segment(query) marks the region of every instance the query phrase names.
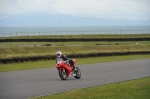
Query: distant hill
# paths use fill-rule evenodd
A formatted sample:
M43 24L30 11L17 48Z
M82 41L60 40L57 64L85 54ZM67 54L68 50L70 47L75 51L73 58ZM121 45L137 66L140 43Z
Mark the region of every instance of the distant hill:
M150 25L150 20L137 20L121 19L104 18L87 17L77 17L66 15L60 14L55 15L41 14L33 14L25 15L27 14L22 14L20 15L15 15L15 16L4 19L1 19L0 22L0 26L97 26L114 25Z

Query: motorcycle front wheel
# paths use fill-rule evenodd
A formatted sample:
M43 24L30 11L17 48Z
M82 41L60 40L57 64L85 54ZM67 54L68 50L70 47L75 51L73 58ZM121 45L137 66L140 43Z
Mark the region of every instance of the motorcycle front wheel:
M66 80L67 78L67 73L65 69L64 71L60 69L58 70L59 74L59 75L62 80Z

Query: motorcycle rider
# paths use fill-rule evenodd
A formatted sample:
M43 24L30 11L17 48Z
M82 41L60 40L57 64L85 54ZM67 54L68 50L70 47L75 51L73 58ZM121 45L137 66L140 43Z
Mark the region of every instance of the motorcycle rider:
M66 55L63 55L61 51L57 51L56 54L57 57L56 60L57 62L57 58L61 58L64 60L62 61L65 61L69 63L69 64L72 68L73 71L75 68L74 64L71 58L70 60Z

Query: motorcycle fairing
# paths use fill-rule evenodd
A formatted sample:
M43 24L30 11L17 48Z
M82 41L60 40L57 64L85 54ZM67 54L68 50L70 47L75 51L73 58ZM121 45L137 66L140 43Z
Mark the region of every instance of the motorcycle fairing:
M65 70L63 69L67 70L67 77L69 77L72 71L72 67L71 67L67 64L66 64L62 61L60 61L60 63L56 65L57 70L58 69Z

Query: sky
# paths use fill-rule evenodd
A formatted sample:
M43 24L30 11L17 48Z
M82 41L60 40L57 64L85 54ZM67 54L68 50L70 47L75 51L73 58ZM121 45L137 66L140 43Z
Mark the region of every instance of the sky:
M118 19L141 20L146 20L150 19L150 0L0 0L0 21L6 19L11 18L15 16L24 15L31 15L33 16L38 14L49 15L54 15L56 16L63 15L75 17L82 18L86 17L87 19L89 17L101 19L99 18L109 18Z

